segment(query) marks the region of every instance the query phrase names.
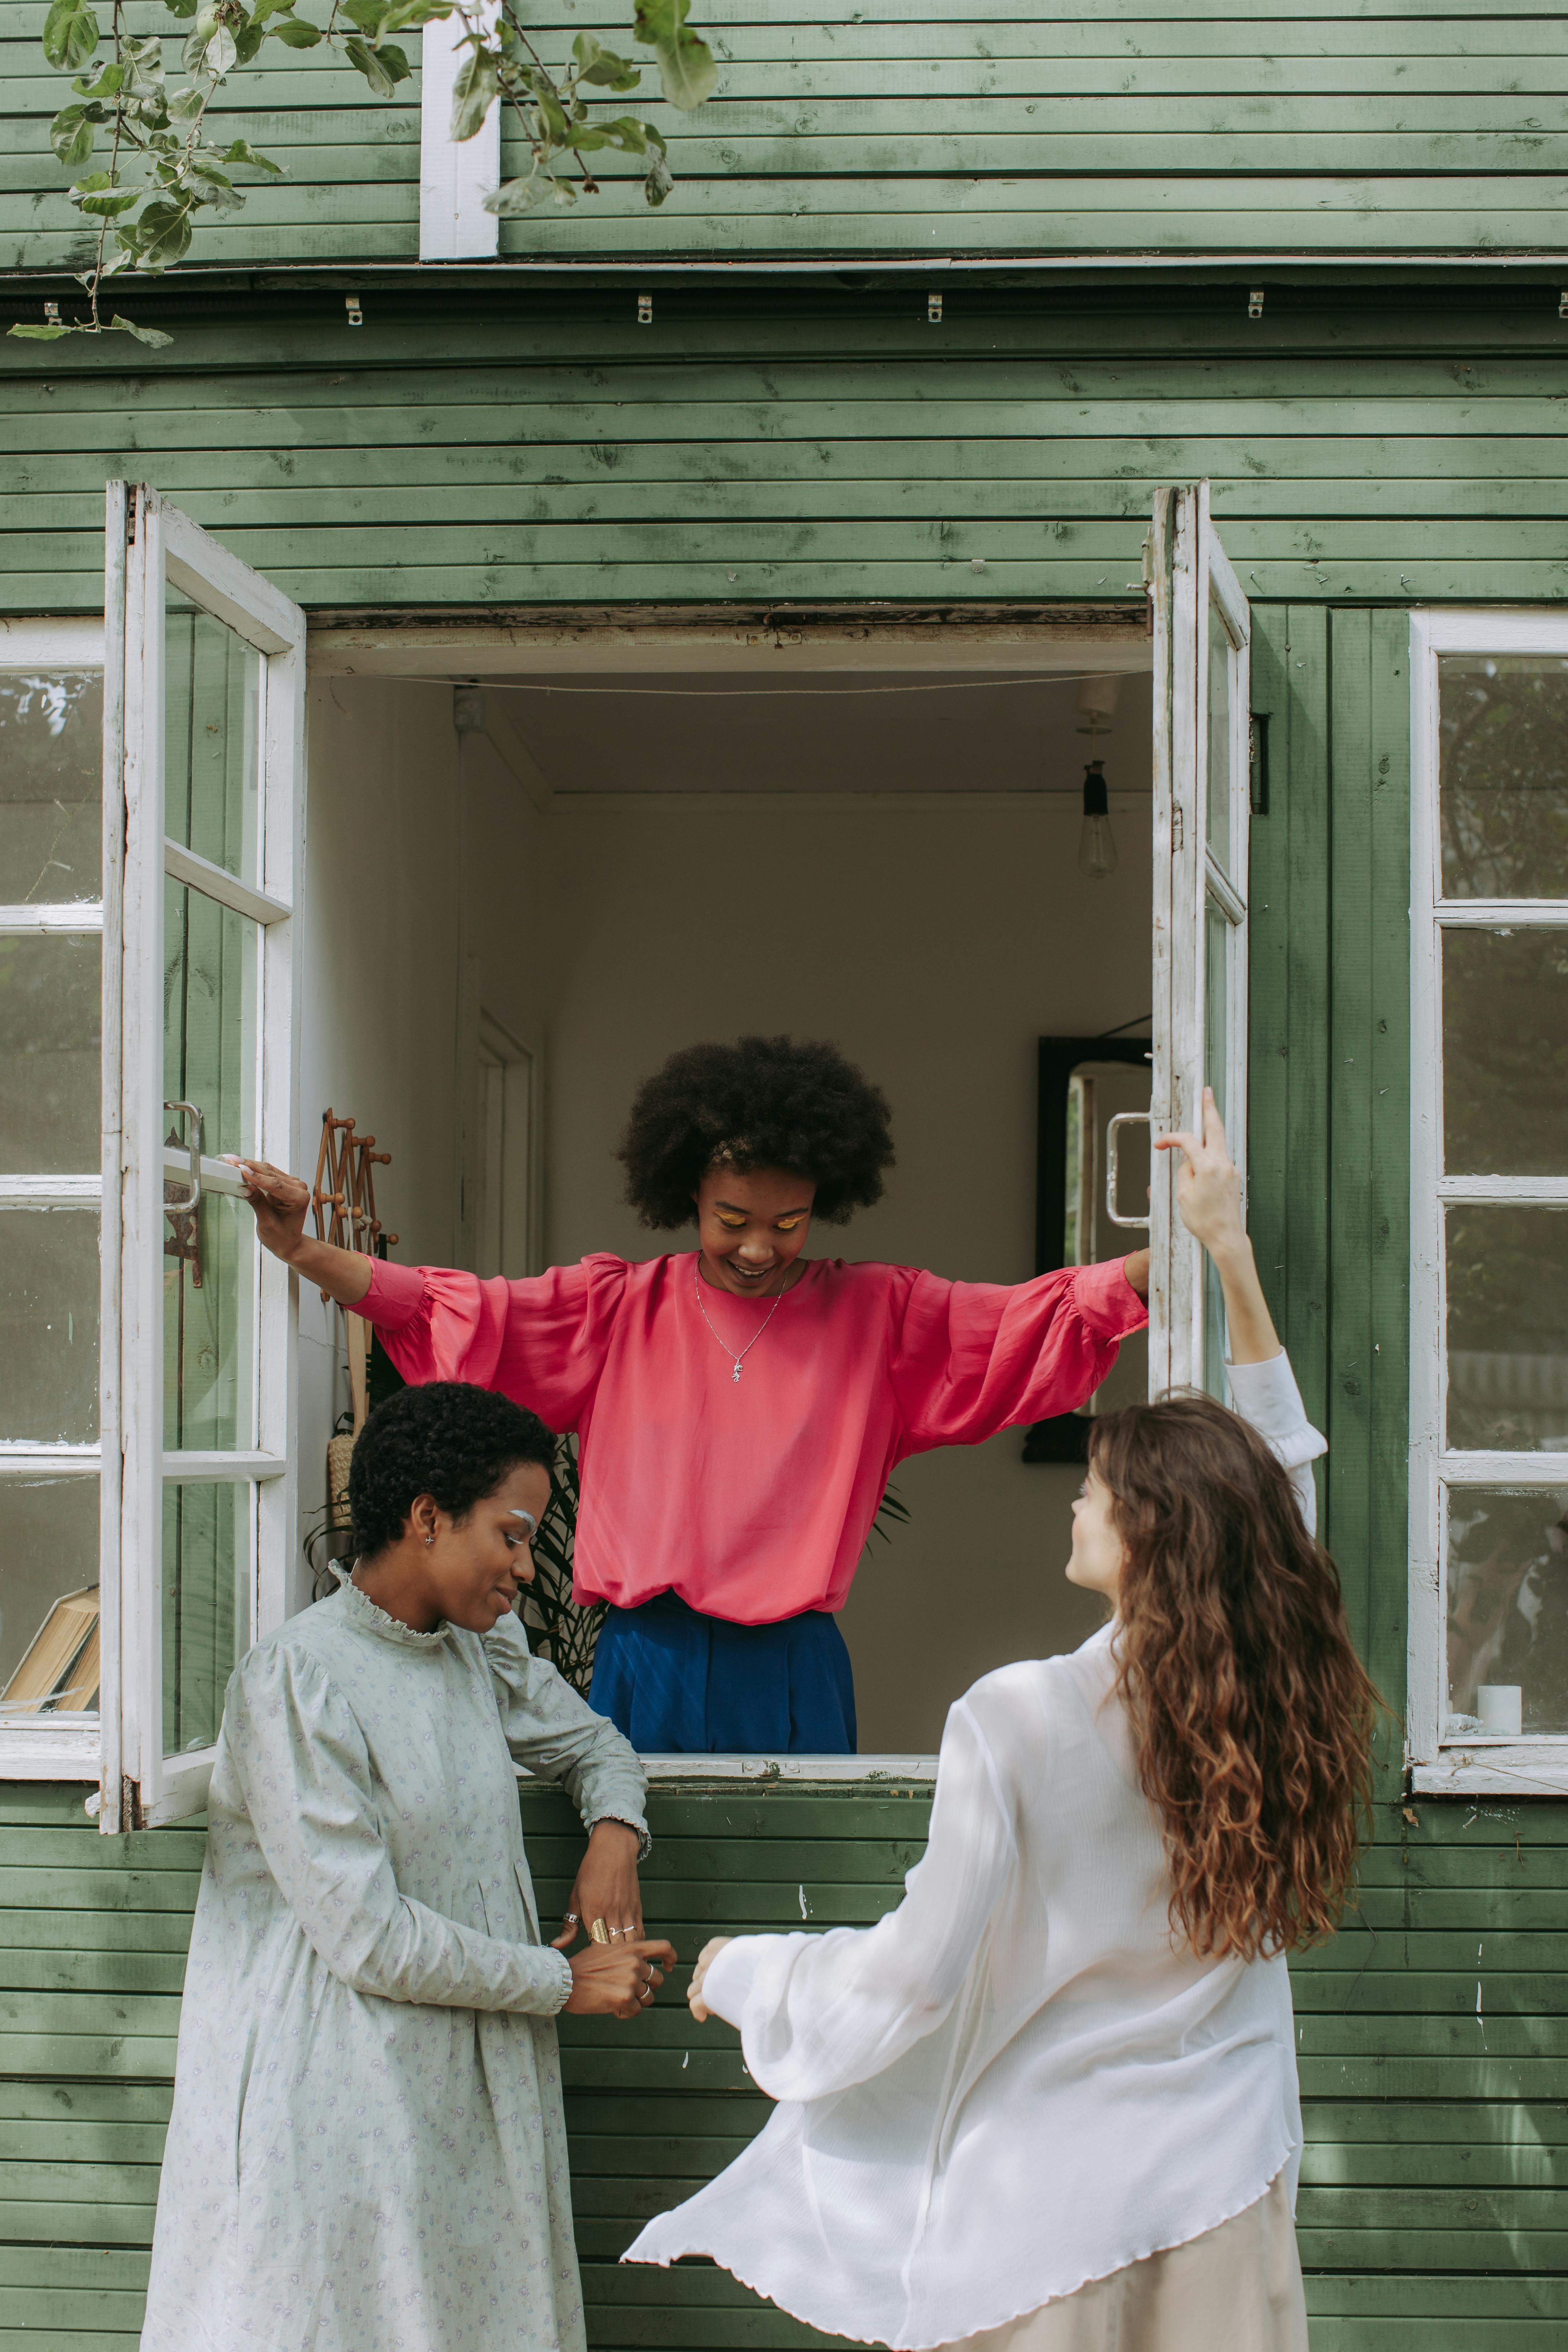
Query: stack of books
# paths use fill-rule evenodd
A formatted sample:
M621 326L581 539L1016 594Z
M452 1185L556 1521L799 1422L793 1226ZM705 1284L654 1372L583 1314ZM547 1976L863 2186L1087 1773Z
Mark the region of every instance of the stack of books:
M44 1713L74 1714L97 1708L100 1675L100 1590L95 1586L61 1596L54 1602L0 1696L0 1720Z

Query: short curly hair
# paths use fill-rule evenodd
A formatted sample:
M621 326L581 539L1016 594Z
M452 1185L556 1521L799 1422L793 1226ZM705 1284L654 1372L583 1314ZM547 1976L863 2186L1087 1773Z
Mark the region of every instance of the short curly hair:
M550 1469L555 1461L557 1437L538 1416L504 1396L464 1381L434 1381L403 1388L371 1412L353 1449L348 1485L353 1549L369 1557L401 1538L416 1498L426 1493L458 1523L521 1464L534 1463Z
M668 1230L696 1219L694 1194L704 1175L717 1162L745 1171L778 1167L816 1183L814 1215L838 1224L881 1197L883 1171L894 1162L889 1105L880 1091L830 1042L752 1035L730 1044L705 1043L679 1051L638 1088L616 1156L626 1169L626 1198L647 1227Z

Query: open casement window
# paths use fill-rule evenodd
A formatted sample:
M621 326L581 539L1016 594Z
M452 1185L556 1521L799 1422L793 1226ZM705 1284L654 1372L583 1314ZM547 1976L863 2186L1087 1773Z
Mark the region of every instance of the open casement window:
M1568 621L1556 615L1455 611L1412 615L1412 1275L1408 1738L1416 1790L1512 1796L1568 1792Z
M1249 612L1209 518L1208 484L1157 491L1146 556L1153 609L1153 815L1154 841L1152 1122L1155 1130L1196 1129L1205 1084L1213 1086L1236 1162L1246 1180L1247 900L1250 801ZM1174 1212L1177 1154L1155 1154L1151 1186L1150 1389L1193 1386L1224 1396L1224 1308L1215 1278Z
M298 607L153 491L110 485L108 522L108 763L122 769L123 864L105 894L105 1039L115 1039L119 1066L104 1090L121 1177L118 1232L105 1216L104 1330L121 1334L117 1361L104 1349L101 1403L105 1463L123 1459L117 1526L103 1528L119 1572L104 1563L104 1753L100 1819L105 1829L179 1819L205 1803L226 1679L242 1653L283 1618L294 1534L295 1309L288 1271L260 1251L228 1152L293 1162L305 620Z

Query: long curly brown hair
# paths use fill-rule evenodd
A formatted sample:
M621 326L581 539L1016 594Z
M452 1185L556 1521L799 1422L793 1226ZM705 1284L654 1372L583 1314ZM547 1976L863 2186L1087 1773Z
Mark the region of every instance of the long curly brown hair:
M1352 1646L1333 1561L1307 1532L1287 1475L1264 1440L1242 1419L1205 1395L1179 1394L1107 1415L1093 1425L1089 1465L1110 1492L1112 1518L1127 1552L1119 1589L1118 1686L1133 1725L1140 1784L1162 1821L1173 1882L1171 1924L1201 1954L1255 1958L1297 1948L1333 1932L1352 1882L1370 1799L1371 1738L1381 1702Z

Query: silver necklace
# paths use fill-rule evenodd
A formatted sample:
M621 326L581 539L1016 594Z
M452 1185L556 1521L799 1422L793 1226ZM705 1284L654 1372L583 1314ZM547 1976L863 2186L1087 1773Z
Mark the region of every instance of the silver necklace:
M694 1261L694 1281L699 1309L704 1322L727 1356L732 1359L731 1381L740 1382L744 1357L760 1339L775 1313L785 1293L781 1291L774 1299L769 1312L745 1346L739 1353L735 1353L712 1324L701 1299L700 1250Z

